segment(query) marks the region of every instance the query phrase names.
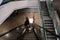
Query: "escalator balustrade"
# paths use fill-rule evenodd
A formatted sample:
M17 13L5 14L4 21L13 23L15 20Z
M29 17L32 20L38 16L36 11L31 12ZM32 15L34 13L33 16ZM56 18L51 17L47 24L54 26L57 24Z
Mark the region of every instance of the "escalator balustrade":
M22 26L18 26L5 33L0 36L0 40L41 40L41 39L37 37L42 36L40 35L38 36L39 32L38 34L37 31L40 31L33 27L30 28L32 29L28 28L31 30L27 31L24 25L20 25ZM35 31L36 29L36 33ZM35 30L34 31L34 29L35 29Z
M32 29L28 31L26 30L25 33L23 34L23 36L22 36L22 40L41 40L42 38L40 38L41 35L39 35L39 32L38 33L39 29L35 27L30 27ZM18 40L21 40L20 38ZM34 30L34 29L36 29ZM38 30L37 30L38 29ZM36 31L35 30L36 30Z
M15 40L19 37L20 37L24 34L23 30L25 29L23 24L18 26L14 28L13 28L7 32L0 35L0 40Z

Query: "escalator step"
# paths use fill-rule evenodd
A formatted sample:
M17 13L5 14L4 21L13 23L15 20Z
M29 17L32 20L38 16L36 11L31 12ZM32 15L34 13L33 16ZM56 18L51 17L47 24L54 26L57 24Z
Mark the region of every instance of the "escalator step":
M50 26L54 24L44 24Z
M51 22L45 22L45 24L54 24Z
M53 25L45 25L45 27L53 27Z
M53 31L55 30L53 29L46 29L52 32Z
M48 16L44 16L43 19L46 20L51 20Z
M47 40L56 40L56 37L51 37L53 38L47 38Z
M54 38L56 36L50 35L52 36L48 35L45 37L50 38Z
M35 36L34 32L29 32L25 34L23 40L37 40L36 36Z
M44 28L46 29L50 31L50 30L53 31L55 29L53 28Z
M46 31L46 35L51 35L51 33L47 32ZM54 31L50 31L54 33L56 32Z
M48 12L43 12L43 16L50 16L46 13Z
M25 39L30 40L36 40L36 38L24 38L24 40L27 40Z
M43 27L49 29L54 29L54 27Z
M54 22L51 20L43 20L46 22Z

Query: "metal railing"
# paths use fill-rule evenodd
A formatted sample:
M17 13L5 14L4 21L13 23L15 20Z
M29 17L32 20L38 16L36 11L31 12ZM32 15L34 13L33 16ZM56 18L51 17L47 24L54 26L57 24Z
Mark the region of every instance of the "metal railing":
M39 11L42 21L42 27L44 27L44 20L42 14L43 16L42 12L41 3L40 5L40 0L38 0L38 7ZM45 32L42 28L41 30L42 40L46 40L46 37Z

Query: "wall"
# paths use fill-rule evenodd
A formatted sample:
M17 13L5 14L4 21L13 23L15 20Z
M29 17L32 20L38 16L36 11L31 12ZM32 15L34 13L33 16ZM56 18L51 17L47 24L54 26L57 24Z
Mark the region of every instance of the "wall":
M31 12L26 12L18 11L20 12L17 11L13 12L13 14L0 26L0 34L4 33L15 27L24 23L25 21L26 16L30 17L29 18L33 17L33 13ZM34 14L35 22L36 24L41 25L41 19L39 19L40 17L39 18L39 13L35 12Z

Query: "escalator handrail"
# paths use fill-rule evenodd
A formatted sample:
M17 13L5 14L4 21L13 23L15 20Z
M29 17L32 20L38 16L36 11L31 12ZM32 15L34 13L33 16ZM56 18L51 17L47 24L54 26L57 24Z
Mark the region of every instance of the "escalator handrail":
M24 25L23 23L22 25L20 25L12 29L7 32L6 32L1 35L0 36L1 37L5 35L14 30L17 28L22 26L23 25Z
M26 32L26 29L25 32L20 35L15 39L18 40L19 38L24 36Z
M48 30L47 29L36 24L34 24L41 28L45 31L50 33L54 36L58 38L60 38L60 36Z
M33 30L36 36L37 40L42 40L41 35L38 35L41 33L38 33L36 28L33 28L36 30Z

